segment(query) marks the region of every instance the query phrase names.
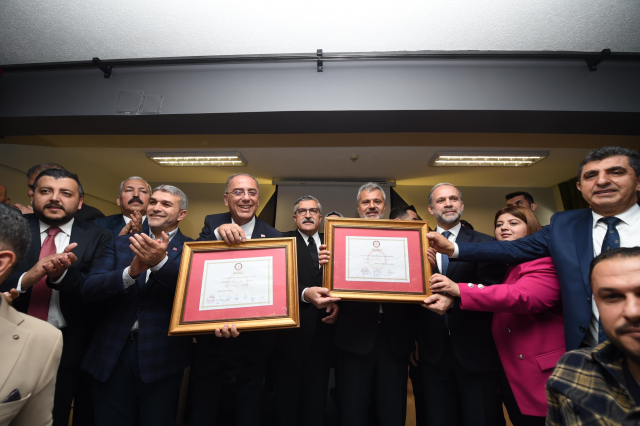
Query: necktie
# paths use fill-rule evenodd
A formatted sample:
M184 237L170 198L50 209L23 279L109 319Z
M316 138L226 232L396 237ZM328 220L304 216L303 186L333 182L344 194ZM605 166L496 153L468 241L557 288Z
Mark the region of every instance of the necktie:
M447 270L449 263L449 256L445 254L441 254L441 273L442 275L446 275ZM445 231L441 233L447 240L452 233L449 231Z
M602 244L601 253L620 247L620 237L616 226L622 220L614 216L615 217L603 217L598 221L607 224L607 230ZM601 320L599 320L598 333L598 345L608 339L603 329Z
M309 252L311 256L312 262L315 268L316 268L317 274L319 277L321 274L321 270L319 264L319 260L317 246L313 237L309 237L308 240L308 246Z
M33 286L28 310L28 314L47 322L52 290L46 284L47 277L46 275ZM57 227L50 227L47 231L47 236L42 244L39 259L42 259L56 253L55 236L62 230Z

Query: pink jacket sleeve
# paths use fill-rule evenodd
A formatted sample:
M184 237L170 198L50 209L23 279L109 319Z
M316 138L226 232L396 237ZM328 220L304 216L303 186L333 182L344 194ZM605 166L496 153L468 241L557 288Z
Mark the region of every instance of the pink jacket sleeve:
M526 314L542 312L560 303L561 299L560 287L556 272L555 267L550 257L544 258L520 264L511 269L505 278L505 284L490 285L480 289L475 283L471 289L467 283L460 283L460 308L468 310Z

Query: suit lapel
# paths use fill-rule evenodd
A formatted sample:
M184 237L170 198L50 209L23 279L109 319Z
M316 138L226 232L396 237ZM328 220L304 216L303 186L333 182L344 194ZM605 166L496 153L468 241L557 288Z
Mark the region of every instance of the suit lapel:
M181 256L183 246L184 238L179 229L177 233L174 237L169 243L167 250L168 254L167 255L168 258L166 264L175 261L176 257ZM146 271L138 278L138 284L139 284L143 294L152 285L155 278L153 272L149 277L148 282L146 279Z
M471 233L461 225L459 234L456 238L456 243L465 243L470 241L471 237ZM456 259L452 259L450 258L446 273L446 277L452 277L454 272L460 262Z
M39 221L33 214L29 220L29 224L31 231L31 241L29 249L26 257L28 262L29 267L31 267L37 263L39 259L41 247L41 243Z
M74 221L71 232L69 243L76 243L79 245L74 249L72 251L76 256L79 260L83 258L84 253L89 245L90 241L89 236L85 229L80 226L77 221Z
M23 320L18 313L10 308L4 299L0 303L0 345L2 348L3 357L0 366L0 389L3 393L0 393L0 400L4 399L13 389L4 389L4 386L21 354L29 337L29 331L18 327ZM17 339L13 338L14 334L20 337Z
M575 248L580 269L587 294L591 294L592 292L589 280L589 276L590 262L592 261L594 252L593 243L593 218L590 208L583 217L575 223L574 228Z
M263 230L262 227L262 222L256 217L258 216L254 216L255 218L255 222L254 229L252 233L252 239L260 238L264 238L266 235Z

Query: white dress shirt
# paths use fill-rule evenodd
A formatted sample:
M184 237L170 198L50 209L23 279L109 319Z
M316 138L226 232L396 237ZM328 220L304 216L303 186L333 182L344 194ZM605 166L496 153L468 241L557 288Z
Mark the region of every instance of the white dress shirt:
M125 222L125 226L126 225L131 221L131 218L126 216L127 215L123 215L123 218ZM144 223L146 219L146 215L145 214L142 218L142 223Z
M461 222L456 225L447 231L451 232L451 235L449 235L448 240L453 242L457 248L457 244L455 244L458 234L459 235L461 227ZM436 259L438 268L442 273L442 254L437 252ZM441 233L445 231L444 229L439 226L436 227L436 232ZM455 256L450 257L454 258Z
M321 244L318 231L310 238L313 238L316 244L316 247L319 254L320 249L319 248ZM299 234L300 233L308 247L310 237L298 229ZM308 287L302 291L301 296L301 300L306 303L310 303L309 302L305 300L304 295Z
M59 291L52 289L51 299L48 313L47 322L59 329L61 329L67 326L67 324L62 314L60 306L60 296ZM62 253L69 244L71 231L75 219L73 218L65 224L57 226L62 230L55 236L54 241L56 249L56 253ZM40 238L41 246L48 235L47 231L51 226L39 220ZM22 290L21 283L24 273L19 279L16 290L21 293L25 293ZM52 284L59 284L64 278L67 271L65 271L59 279L55 281L51 281Z
M251 221L243 225L239 225L245 234L246 239L251 239L255 226L256 216L255 218L255 214ZM218 232L218 228L216 228L214 232L215 235L217 240L221 240L222 239L219 233ZM235 224L235 222L232 217L232 221L231 223Z
M137 279L130 276L129 271L129 266L123 270L123 283L125 291L132 285L136 283ZM145 282L149 279L150 274L159 270L165 265L168 259L168 254L157 264L146 271L146 275ZM178 228L177 228L167 233L170 242L178 232ZM136 320L131 330L133 331L138 330L139 326L138 321ZM152 239L155 239L154 233L150 232L148 236Z
M621 220L616 226L620 239L620 247L633 247L640 246L640 206L635 204L625 212L614 216ZM598 221L604 217L592 211L593 223L592 237L594 258L600 254L602 246L607 230L607 224ZM590 346L596 346L598 340L599 318L599 312L593 297L592 298L592 316L589 328L589 333L585 336L584 343Z

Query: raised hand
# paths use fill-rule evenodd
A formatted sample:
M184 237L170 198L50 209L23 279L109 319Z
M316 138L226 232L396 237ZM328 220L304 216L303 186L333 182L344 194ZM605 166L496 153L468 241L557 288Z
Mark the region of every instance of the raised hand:
M451 296L456 297L460 297L459 285L451 280L447 277L443 275L439 274L433 274L430 279L431 287L430 287L432 292L445 292Z
M160 263L165 257L168 254L167 249L169 242L169 236L163 231L159 239L155 240L144 234L136 234L130 237L130 248L143 264L154 266Z
M217 231L221 238L229 245L234 244L238 244L246 241L246 237L244 232L240 226L236 224L230 223L232 224L224 224L217 228Z
M430 246L434 248L437 252L445 254L452 256L454 252L454 244L446 238L440 233L433 231L427 233L427 237L430 242Z

